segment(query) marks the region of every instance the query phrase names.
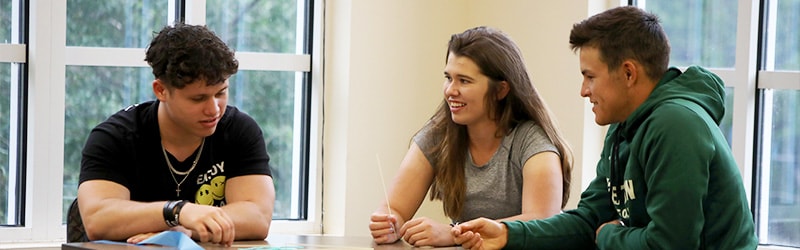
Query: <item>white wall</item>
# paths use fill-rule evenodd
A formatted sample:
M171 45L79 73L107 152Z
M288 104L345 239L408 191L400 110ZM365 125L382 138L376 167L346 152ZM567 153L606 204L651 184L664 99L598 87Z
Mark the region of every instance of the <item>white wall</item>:
M586 18L588 13L586 1L544 1L510 0L498 1L472 0L470 8L475 18L470 20L470 26L486 25L496 27L509 34L521 49L534 85L556 117L560 129L572 146L575 154L573 181L568 208L574 208L581 193L580 180L583 175L581 171L584 161L582 156L583 148L584 127L597 128L592 119L586 120L582 114L585 101L580 96L579 92L582 78L578 64L578 57L569 47L569 34L573 24Z
M580 182L589 173L593 177L596 158L588 158L599 154L598 141L602 133L579 94L581 79L576 55L568 48L568 37L571 25L589 16L592 0L547 1L507 0L402 0L332 0L326 2L323 157L323 234L369 236L367 227L370 215L384 198L375 156L379 154L387 183L393 177L414 133L430 116L442 98L441 86L446 46L450 35L478 25L494 26L508 33L522 49L535 85L558 119L561 129L573 147L575 157L574 182L568 208L575 207L582 187ZM417 214L446 221L439 203L426 202Z

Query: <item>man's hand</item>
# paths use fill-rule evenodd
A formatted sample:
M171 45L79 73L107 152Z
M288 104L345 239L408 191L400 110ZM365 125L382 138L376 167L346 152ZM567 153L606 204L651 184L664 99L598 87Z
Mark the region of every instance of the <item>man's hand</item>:
M622 224L620 220L614 220L601 224L596 230L595 244L596 242L597 244L597 240L599 236L599 233L603 227L609 224L619 225L623 225Z
M235 238L235 228L233 222L221 207L217 207L187 203L182 209L179 217L181 226L192 231L193 239L203 242L209 242L219 244L226 246L231 246Z
M439 223L429 218L422 217L410 220L403 225L400 230L400 234L405 241L410 244L418 247L423 246L453 246L455 243L451 234L449 234L450 226L446 224Z
M492 220L484 218L479 218L477 219L456 225L451 229L451 233L453 236L456 244L460 244L464 249L500 249L506 245L508 238L508 230L505 224Z

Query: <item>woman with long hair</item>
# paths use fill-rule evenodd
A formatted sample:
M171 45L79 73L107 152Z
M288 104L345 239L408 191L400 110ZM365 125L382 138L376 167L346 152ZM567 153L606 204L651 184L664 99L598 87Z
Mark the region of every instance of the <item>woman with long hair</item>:
M369 227L376 243L394 243L400 238L415 246L450 246L455 244L449 231L451 226L428 218L413 218L429 189L431 199L442 200L445 215L455 223L481 217L499 220L526 220L546 218L559 213L568 200L571 173L572 155L569 145L557 129L555 120L530 80L519 48L508 36L499 30L487 27L476 27L452 36L449 42L444 71L443 100L435 114L416 134L389 191L388 198L391 204L382 203L372 215Z

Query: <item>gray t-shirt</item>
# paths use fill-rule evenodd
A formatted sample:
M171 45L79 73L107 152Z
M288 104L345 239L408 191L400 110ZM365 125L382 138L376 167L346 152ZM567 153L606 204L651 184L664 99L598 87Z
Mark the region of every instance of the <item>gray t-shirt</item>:
M486 165L480 167L474 164L471 156L468 151L465 167L466 187L466 198L462 213L460 218L450 218L455 222L462 222L481 217L496 219L504 218L521 214L521 203L523 179L522 174L522 169L526 161L535 154L547 151L559 153L557 149L547 137L543 129L530 120L518 125L511 133L503 138L500 146ZM426 135L430 128L428 124L414 137L414 141L424 153L434 169L438 168L431 161L431 156L427 153L438 141Z

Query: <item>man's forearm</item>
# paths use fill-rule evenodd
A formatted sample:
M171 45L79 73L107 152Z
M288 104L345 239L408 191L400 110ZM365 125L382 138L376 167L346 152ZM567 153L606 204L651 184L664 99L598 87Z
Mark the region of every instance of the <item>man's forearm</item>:
M108 199L97 202L99 204L86 205L80 209L84 211L82 218L87 235L90 240L125 240L129 237L141 233L162 231L169 228L166 224L163 217L163 207L165 202L148 202L148 203L117 199Z
M269 204L260 204L248 201L241 201L239 202L230 203L222 207L222 208L234 223L236 236L235 240L258 240L265 239L268 235L271 222L273 209Z

